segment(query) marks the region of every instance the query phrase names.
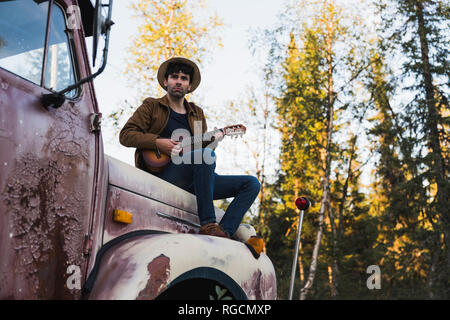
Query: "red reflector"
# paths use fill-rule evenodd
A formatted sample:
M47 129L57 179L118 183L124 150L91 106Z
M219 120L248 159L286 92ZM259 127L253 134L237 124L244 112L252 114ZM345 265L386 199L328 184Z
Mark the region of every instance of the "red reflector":
M304 210L308 209L310 205L310 201L306 198L304 197L300 197L295 200L295 204L299 210Z

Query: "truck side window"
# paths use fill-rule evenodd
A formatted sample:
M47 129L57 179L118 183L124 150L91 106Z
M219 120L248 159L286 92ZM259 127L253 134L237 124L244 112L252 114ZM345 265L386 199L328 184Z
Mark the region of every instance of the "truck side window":
M59 91L76 82L69 40L72 35L70 30L67 29L65 15L62 9L57 4L52 9L51 25L50 28L49 46L47 58L44 87L55 91ZM72 90L65 95L72 98L77 95L77 90Z
M0 1L0 67L8 70L39 85L40 86L44 51L48 6L48 0L39 4L34 1L24 0L16 1Z
M14 0L16 1L0 1L0 67L16 74L36 84L41 85L46 30L49 1ZM55 3L52 8L51 24L49 30L49 42L43 87L57 91L62 89L76 82L76 76L70 46L69 39L72 35L67 29L64 11ZM78 90L73 90L65 94L70 98L76 96Z

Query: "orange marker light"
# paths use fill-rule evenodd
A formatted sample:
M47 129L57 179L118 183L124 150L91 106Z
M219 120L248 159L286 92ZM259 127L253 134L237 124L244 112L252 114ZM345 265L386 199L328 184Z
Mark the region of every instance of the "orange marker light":
M119 222L127 224L131 224L133 215L132 213L122 210L116 210L118 209L114 210L113 220L117 222Z

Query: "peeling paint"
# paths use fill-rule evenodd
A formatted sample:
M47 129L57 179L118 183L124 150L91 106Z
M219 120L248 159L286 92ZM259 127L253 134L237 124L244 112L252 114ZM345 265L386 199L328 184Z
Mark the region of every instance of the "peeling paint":
M72 103L67 108L63 108L64 110L59 109L65 112L56 111L54 115L55 119L55 124L49 128L45 138L47 142L43 149L44 152L58 153L65 156L79 158L79 160L84 162L88 161L87 148L85 147L89 145L89 142L81 129L87 125L83 122L77 109Z
M146 286L139 294L136 300L150 300L155 298L167 285L168 280L170 275L170 259L162 254L149 263L147 268L150 276Z
M36 298L40 299L57 298L73 298L79 296L78 292L73 292L66 287L67 268L70 264L82 267L85 262L83 254L84 236L87 230L89 215L93 165L90 156L93 144L85 119L86 106L79 102L68 102L58 109L42 109L33 86L22 83L18 78L10 77L14 80L0 98L6 107L2 108L1 117L8 120L1 123L0 136L3 164L0 196L2 215L0 219L1 232L6 236L0 238L3 254L0 269L1 276L14 271L12 276L0 279L0 297L10 293L17 298Z
M28 154L15 163L15 169L7 181L3 195L10 217L10 236L15 254L15 271L33 279L34 293L39 297L45 297L57 292L65 282L63 278L68 264L81 265L83 238L79 236L82 231L82 209L81 204L84 200L81 194L75 190L71 190L71 194L64 193L66 189L61 186L65 171L55 160L38 159L32 155ZM64 296L64 292L59 292L58 296Z

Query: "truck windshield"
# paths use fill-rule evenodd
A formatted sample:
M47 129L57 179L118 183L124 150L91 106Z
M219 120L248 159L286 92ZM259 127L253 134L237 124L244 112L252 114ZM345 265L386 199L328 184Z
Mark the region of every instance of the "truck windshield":
M49 1L14 0L16 1L0 1L0 67L16 74L38 85L58 91L74 83L76 79L70 47L67 34L71 32L67 30L65 15L61 8L57 5L52 6L52 13L49 38L49 46L45 71L42 77L42 73L47 19ZM75 97L77 90L66 93L67 97Z

